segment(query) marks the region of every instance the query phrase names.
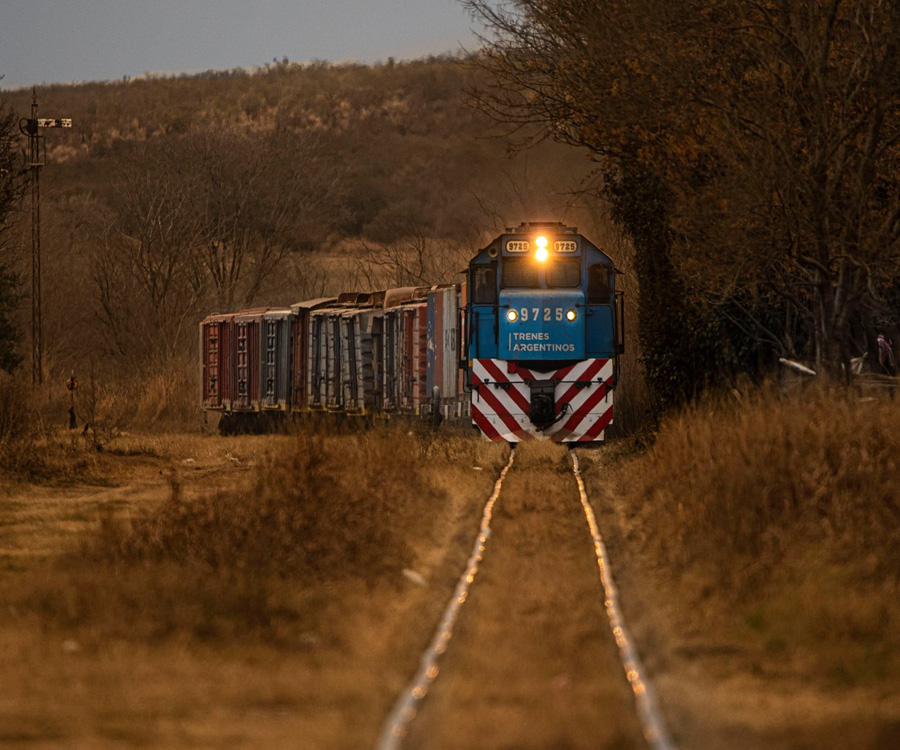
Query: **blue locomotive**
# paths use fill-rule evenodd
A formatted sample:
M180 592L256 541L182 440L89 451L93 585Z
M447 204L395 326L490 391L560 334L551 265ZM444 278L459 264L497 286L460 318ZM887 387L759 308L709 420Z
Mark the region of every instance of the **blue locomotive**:
M466 307L466 331L467 383L471 390L471 419L488 439L515 442L532 439L548 439L559 442L601 441L613 417L613 393L618 377L617 356L624 351L623 293L616 291L613 260L573 228L557 223L525 223L498 237L473 258L468 268L468 303Z

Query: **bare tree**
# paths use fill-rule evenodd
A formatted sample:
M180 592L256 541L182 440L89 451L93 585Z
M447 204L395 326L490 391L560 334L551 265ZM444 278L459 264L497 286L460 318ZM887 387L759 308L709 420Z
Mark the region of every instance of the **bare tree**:
M202 228L202 243L197 245L196 259L210 280L217 301L230 310L239 300L247 305L255 300L265 280L278 268L287 252L304 248L311 237L319 239L318 233L330 227L329 218L316 216L319 211L326 213L338 184L336 168L315 134L288 131L259 136L248 136L225 130L192 137L185 167L197 177L194 207Z
M494 74L493 82L475 94L482 106L526 139L547 136L588 149L607 174L607 191L636 244L642 288L670 279L718 301L721 309L763 310L745 321L786 351L796 346L787 327L767 327L771 299L779 298L805 325L817 365L836 376L852 352L854 319L880 306L879 288L893 281L900 267L900 195L897 166L900 125L900 6L880 0L712 0L640 0L624 3L577 0L518 0L503 7L481 0L466 3L495 33L481 62Z
M440 242L426 237L421 228L413 228L404 240L394 243L360 243L355 254L355 269L359 278L370 288L385 288L403 286L427 286L445 282L455 276L466 267L471 247L447 242Z
M15 113L7 108L4 102L0 100L0 370L13 371L22 360L17 350L20 334L13 322L12 315L18 299L17 278L11 270L7 251L11 224L23 192L24 184L21 171L17 164L19 135Z
M193 252L201 237L201 226L193 210L194 185L188 175L184 175L176 155L157 146L138 146L122 166L107 211L97 211L94 221L98 237L91 256L91 276L98 295L98 314L110 345L117 353L139 361L154 356L166 361L183 351L194 339L188 334L203 302L207 282L194 260Z

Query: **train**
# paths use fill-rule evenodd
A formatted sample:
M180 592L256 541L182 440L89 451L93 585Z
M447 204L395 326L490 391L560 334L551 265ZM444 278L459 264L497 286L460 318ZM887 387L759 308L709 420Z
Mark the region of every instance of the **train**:
M218 415L221 432L262 430L281 422L316 414L368 420L404 415L430 420L436 425L445 421L471 422L488 440L514 442L543 439L566 443L602 442L613 420L613 398L625 345L624 292L616 288L616 268L611 258L575 228L558 222L527 222L508 229L477 252L459 282L364 292L349 292L279 307L210 314L200 324L202 408Z

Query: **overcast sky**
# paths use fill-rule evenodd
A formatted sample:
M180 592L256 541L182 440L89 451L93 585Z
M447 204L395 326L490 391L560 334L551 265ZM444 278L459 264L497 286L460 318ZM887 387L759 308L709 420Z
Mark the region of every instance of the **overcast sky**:
M477 28L456 0L189 0L0 0L0 75L4 75L0 87L28 86L43 83L115 79L150 72L192 72L216 68L251 67L286 57L292 61L353 59L366 62L417 57L476 46L471 29Z

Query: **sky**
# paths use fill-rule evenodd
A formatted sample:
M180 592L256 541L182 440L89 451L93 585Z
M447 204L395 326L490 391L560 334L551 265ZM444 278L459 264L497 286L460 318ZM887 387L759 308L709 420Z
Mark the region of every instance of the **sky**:
M211 69L260 66L285 57L292 61L326 60L331 61L356 60L369 63L389 58L406 59L478 46L473 31L479 28L456 0L107 0L0 0L0 89L36 84L120 79L150 72L193 72Z

